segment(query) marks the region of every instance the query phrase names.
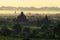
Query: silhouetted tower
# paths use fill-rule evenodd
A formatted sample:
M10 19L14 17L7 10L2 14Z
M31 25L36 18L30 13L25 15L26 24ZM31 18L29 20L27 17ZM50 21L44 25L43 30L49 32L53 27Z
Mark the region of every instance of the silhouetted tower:
M42 21L43 24L47 25L51 23L51 21L49 19L47 15L46 15L44 19Z
M20 22L26 22L27 20L27 19L23 12L21 12L21 14L17 17L17 21Z
M48 20L48 16L46 14L45 18L46 22Z
M44 21L46 24L50 23L50 19L49 21L47 14L44 19Z

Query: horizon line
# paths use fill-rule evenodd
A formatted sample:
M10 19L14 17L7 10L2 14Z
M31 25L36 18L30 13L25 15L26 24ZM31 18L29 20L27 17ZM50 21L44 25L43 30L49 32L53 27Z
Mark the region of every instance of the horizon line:
M17 7L15 6L0 6L1 7ZM42 7L36 7L30 6L33 8L44 8ZM51 6L51 7L60 8L60 7L55 6ZM44 6L47 7L49 6ZM26 7L29 8L31 7ZM19 7L20 7L20 6L19 5ZM24 7L23 6L23 8L24 8Z

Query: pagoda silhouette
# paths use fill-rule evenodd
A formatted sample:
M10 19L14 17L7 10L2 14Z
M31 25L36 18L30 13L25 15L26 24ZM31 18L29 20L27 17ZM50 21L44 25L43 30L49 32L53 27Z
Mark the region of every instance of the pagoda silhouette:
M40 22L42 24L50 24L51 22L52 21L48 18L47 14Z
M17 18L17 22L27 22L27 19L23 12L21 12L21 13Z

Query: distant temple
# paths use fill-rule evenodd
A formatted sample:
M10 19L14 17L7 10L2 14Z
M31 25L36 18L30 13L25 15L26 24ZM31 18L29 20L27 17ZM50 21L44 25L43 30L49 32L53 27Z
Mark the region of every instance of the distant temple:
M27 20L27 19L23 12L21 12L21 14L17 17L17 21L20 22L26 22Z
M47 14L44 19L46 21L48 21L49 20Z
M39 19L37 24L50 24L51 23L51 19L50 21L47 15L41 20L40 21Z
M43 23L48 24L51 22L48 17L47 14L43 20L42 19Z

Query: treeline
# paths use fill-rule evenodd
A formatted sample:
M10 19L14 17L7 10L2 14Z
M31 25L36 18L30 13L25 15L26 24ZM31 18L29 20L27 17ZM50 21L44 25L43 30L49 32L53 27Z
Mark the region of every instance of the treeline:
M31 23L32 25L29 26L30 23L29 22L26 18L24 14L23 13L23 12L20 13L23 15L19 15L15 21L14 20L15 23L10 29L9 26L5 26L1 27L0 34L2 36L16 37L23 38L23 40L30 40L30 38L34 38L47 39L59 39L60 37L60 22L49 20L48 16L45 16L45 18L41 20L37 20L36 25L34 25L38 28L35 29L30 27L35 24ZM34 21L34 23L35 23L35 22ZM7 22L7 24L8 24L8 23ZM27 25L27 23L28 23L28 24Z

